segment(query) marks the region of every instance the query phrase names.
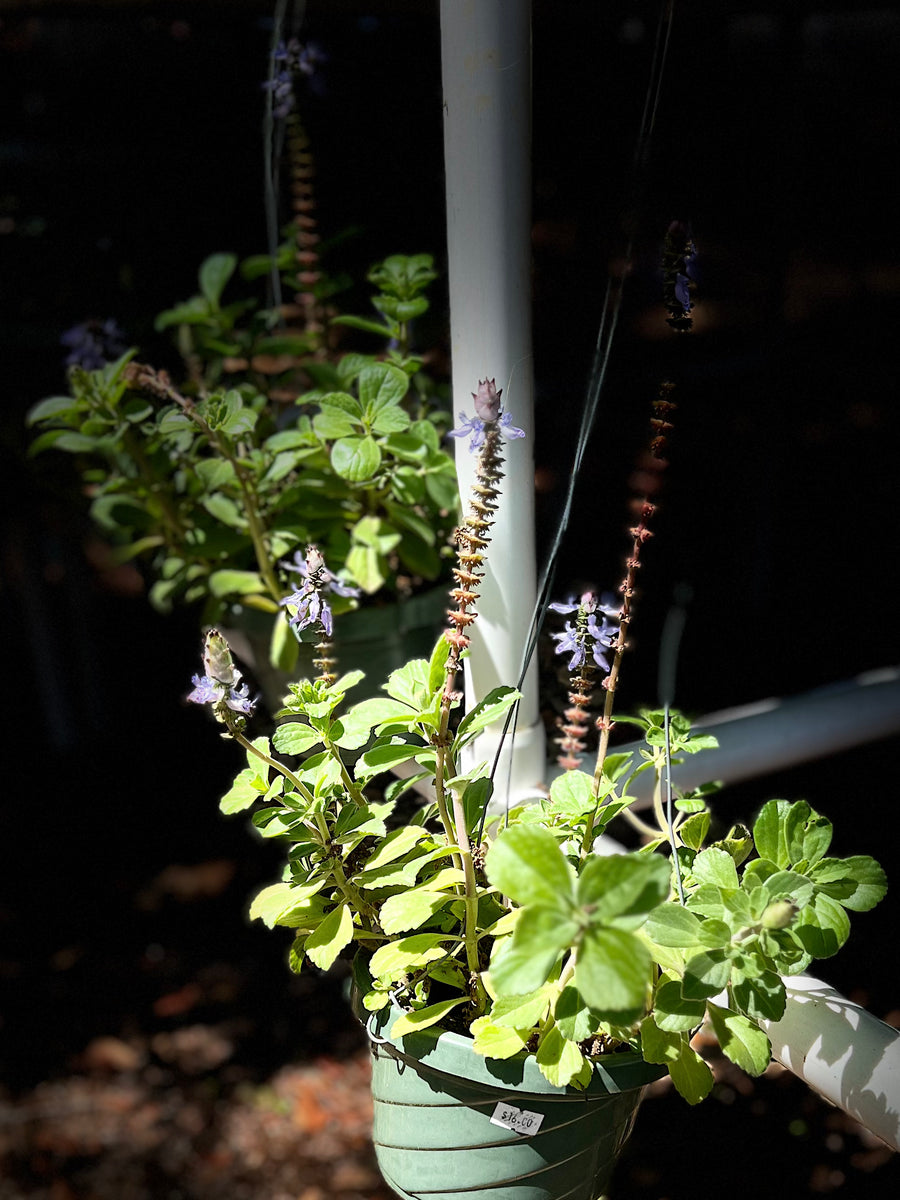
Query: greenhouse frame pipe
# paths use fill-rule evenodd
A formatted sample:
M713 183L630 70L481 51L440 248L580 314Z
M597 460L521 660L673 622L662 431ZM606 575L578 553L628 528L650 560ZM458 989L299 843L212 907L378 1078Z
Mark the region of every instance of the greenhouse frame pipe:
M769 700L712 714L695 721L695 731L715 734L719 747L687 757L673 768L673 784L683 792L715 779L727 785L762 776L900 733L900 668L892 667L870 672L793 697ZM631 783L628 792L637 798L633 807L640 810L651 804L652 774L646 771ZM642 743L633 742L612 748L618 753L631 753L636 767ZM555 763L548 770L547 783L563 772Z
M525 431L525 438L508 443L504 468L503 499L495 522L479 604L479 618L472 628L472 654L464 666L467 708L496 688L518 679L537 591L534 534L533 387L531 332L531 5L529 0L440 0L450 316L454 412L473 415L472 395L481 379L495 379L514 425ZM514 737L507 737L495 774L495 797L512 802L534 793L545 772L545 735L539 716L536 665L531 666L524 681ZM474 462L463 439L457 443L456 463L464 509L474 475ZM476 740L466 764L495 758L500 732L497 727Z
M836 1105L895 1150L900 1150L900 1031L884 1023L822 981L806 975L783 978L787 993L786 1010L781 1020L760 1022L770 1039L774 1057L821 1096Z

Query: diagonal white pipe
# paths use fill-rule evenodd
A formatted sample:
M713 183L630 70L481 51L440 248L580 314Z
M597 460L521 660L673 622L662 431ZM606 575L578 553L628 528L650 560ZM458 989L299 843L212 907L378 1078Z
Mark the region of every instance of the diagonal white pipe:
M775 1058L831 1103L839 1107L894 1149L900 1151L900 1032L876 1018L820 980L804 975L783 979L787 990L786 1012L779 1022L760 1022L771 1041Z
M448 255L454 410L473 416L472 395L480 379L494 378L515 425L525 430L526 438L508 444L501 506L494 529L466 675L467 708L498 685L516 683L536 597L534 533L533 388L531 333L531 3L527 0L441 0L441 23ZM495 776L495 801L533 793L545 773L545 738L538 711L537 672L533 665L525 680L514 740L509 738ZM472 459L461 440L455 453L463 505L473 480ZM499 731L490 731L474 746L474 760L493 759Z

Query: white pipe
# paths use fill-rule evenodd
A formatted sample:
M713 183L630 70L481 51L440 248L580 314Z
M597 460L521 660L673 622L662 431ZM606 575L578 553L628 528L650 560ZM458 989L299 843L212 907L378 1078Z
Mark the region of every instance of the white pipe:
M876 1018L826 984L806 975L783 979L787 990L786 1012L779 1022L764 1021L760 1023L770 1038L775 1058L831 1103L838 1106L895 1150L900 1150L900 1032Z
M494 378L514 424L525 430L526 438L508 443L501 504L493 534L466 673L467 708L498 685L516 682L536 596L534 533L533 389L531 333L531 171L531 0L440 0L449 283L454 411L474 415L472 395L481 379ZM514 742L509 738L495 778L495 801L508 790L511 800L533 792L545 773L545 737L539 717L536 667L532 666L525 680ZM458 441L456 458L464 506L474 474L466 440ZM492 759L497 740L490 730L474 746L474 760Z
M680 790L687 790L716 779L728 785L817 759L900 732L900 669L893 667L871 672L794 697L769 700L712 714L696 721L696 730L712 732L720 742L718 748L687 757L673 769L673 781ZM630 790L637 798L635 809L650 804L651 772L645 772L635 780ZM613 747L615 752L633 753L637 766L639 742ZM548 770L548 782L562 772L555 764Z

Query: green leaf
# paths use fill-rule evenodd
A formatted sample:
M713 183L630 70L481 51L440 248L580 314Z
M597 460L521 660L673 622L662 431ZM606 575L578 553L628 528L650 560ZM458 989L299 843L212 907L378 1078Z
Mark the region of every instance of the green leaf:
M804 908L790 930L801 944L806 952L815 958L826 958L836 953L846 941L850 932L850 921L842 904L819 892L810 905Z
M647 1017L641 1024L642 1053L646 1061L666 1064L675 1086L681 1096L692 1105L699 1103L711 1092L715 1079L709 1067L689 1045L687 1034L667 1032L659 1029L652 1017Z
M336 475L355 483L369 481L376 473L381 463L381 452L376 441L370 436L364 437L343 437L334 443L331 453L331 462Z
M654 1001L653 1012L654 1020L660 1029L669 1032L681 1032L693 1030L701 1024L705 1012L706 1002L702 999L688 999L683 996L680 981L668 979L658 985Z
M221 493L214 493L201 498L201 505L216 519L231 528L244 532L247 528L247 520L235 502Z
M269 885L258 893L250 906L249 915L251 919L260 919L269 929L280 925L296 928L312 918L315 925L325 915L322 911L324 901L317 894L324 885L324 878L317 881L299 886L291 882L282 882Z
M714 950L693 956L686 965L682 986L683 995L688 999L704 999L717 994L727 985L731 972L731 963L723 950Z
M494 1001L491 1011L491 1019L495 1025L508 1028L528 1029L537 1025L545 1018L552 998L555 992L555 986L551 984L542 987L528 994L520 996L512 995L499 997Z
M577 888L577 903L588 912L591 924L611 924L621 929L632 929L641 926L649 913L668 896L670 881L670 867L667 860L657 854L596 856L588 861L581 873Z
M843 859L829 858L820 860L809 873L818 890L852 911L868 911L884 897L887 887L885 872L877 861L868 856L853 856Z
M441 1022L445 1015L460 1004L466 1001L465 996L460 998L444 1000L407 1013L395 1020L390 1031L390 1037L397 1038L430 1027Z
M237 267L237 256L231 253L217 253L206 258L199 268L198 277L200 290L212 309L218 308L221 297L225 287Z
M361 545L353 545L349 551L345 560L346 569L358 585L368 594L373 594L383 586L386 578L385 572L382 568L382 561L377 550L369 546Z
M597 798L592 793L592 777L586 773L578 770L564 772L555 778L550 787L550 797L554 811L574 817L586 815L597 806Z
M426 888L420 888L398 893L384 901L380 910L379 921L385 933L389 936L398 933L417 929L444 907L455 895L450 893L433 891Z
M764 1072L771 1058L771 1047L767 1036L760 1028L745 1016L709 1002L707 1007L711 1024L724 1054L750 1076L759 1076Z
M576 1045L564 1037L558 1027L554 1025L547 1032L541 1040L536 1053L536 1061L542 1073L551 1084L557 1087L566 1087L583 1074L586 1060Z
M744 1014L755 1020L767 1019L777 1021L783 1017L786 1005L786 990L780 977L774 972L761 967L763 960L757 955L752 958L745 971L738 963L733 964L731 992L734 1001Z
M555 1021L566 1038L578 1044L594 1034L601 1020L600 1015L592 1011L576 988L568 984L562 991L557 999L554 1011Z
M462 799L467 833L471 833L479 825L482 815L489 804L494 790L493 781L487 777L483 777L470 782L465 788Z
M355 778L359 781L367 781L376 775L393 768L416 757L421 752L421 746L404 742L397 742L389 744L376 745L360 757L354 768Z
M408 972L416 969L445 956L446 952L442 945L447 936L439 933L418 933L381 946L373 955L368 966L373 978L396 980Z
M753 826L753 840L760 858L769 860L779 868L785 869L791 865L790 854L788 850L785 825L790 804L784 800L771 800L764 805Z
M698 882L711 884L728 889L737 889L740 885L734 860L726 851L711 847L702 851L695 857L692 868L692 873Z
M51 418L70 414L75 415L85 407L72 396L52 396L44 399L31 407L26 417L26 423L29 427Z
M290 721L275 727L272 740L274 747L278 752L290 755L303 755L323 740L321 732L300 721Z
M572 907L574 874L553 836L545 830L533 826L513 825L502 832L489 850L486 861L486 871L491 884L510 897L519 905L541 904L564 915L571 913Z
M574 920L564 918L558 909L536 904L521 910L511 939L502 944L491 963L490 972L491 979L498 994L521 996L537 990L546 982L559 957L576 936L578 927Z
M517 1030L512 1028L498 1026L487 1016L482 1016L471 1023L470 1032L473 1038L473 1050L486 1057L500 1059L507 1059L524 1050L530 1035L530 1029Z
M358 388L360 401L363 407L366 420L371 423L389 407L398 405L403 399L409 387L409 377L402 369L387 363L378 362L365 365L358 376ZM408 419L401 428L405 428L409 423Z
M218 597L224 597L232 595L243 595L264 592L264 585L259 572L231 569L223 569L212 573L209 578L209 590L212 595Z
M694 913L677 903L665 903L656 908L650 915L645 926L646 933L653 941L662 946L687 947L701 945L700 932L702 922Z
M358 430L359 421L341 407L336 405L323 406L321 412L314 415L312 421L313 428L317 436L324 441L342 438L352 435Z
M699 851L702 847L709 830L711 818L709 812L699 812L687 818L678 830L678 835L683 843L691 849Z
M643 1011L649 988L651 967L650 954L642 941L626 930L592 927L585 931L579 950L575 975L575 984L587 1004L606 1019L617 1021L632 1019Z
M367 872L393 862L402 857L411 849L424 839L430 836L425 829L416 826L406 825L394 830L385 837L366 862L365 868Z
M235 478L235 471L233 465L228 461L223 459L210 458L202 459L196 463L194 468L198 477L208 491L213 491L232 482Z
M501 685L491 690L460 722L453 745L454 757L477 734L501 718L517 700L521 698L521 693L508 685Z
M342 950L353 940L353 917L349 907L345 902L330 913L305 941L304 950L307 957L318 967L323 970L330 968Z
M259 799L260 793L258 789L253 786L253 780L259 777L259 770L255 768L246 768L236 777L232 786L219 802L220 811L226 815L232 815L250 808L255 801Z
M364 746L369 739L373 728L386 722L402 722L411 720L416 712L403 702L386 697L374 697L357 704L341 717L336 728L332 734L333 740L340 746L347 749L356 749Z

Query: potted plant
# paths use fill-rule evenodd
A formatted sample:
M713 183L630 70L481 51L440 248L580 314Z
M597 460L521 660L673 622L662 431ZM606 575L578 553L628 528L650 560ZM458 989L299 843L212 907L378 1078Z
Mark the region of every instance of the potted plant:
M654 506L643 504L618 606L588 594L554 606L568 619L555 638L570 674L570 701L560 738L565 770L544 796L508 811L493 812L490 764L463 765L464 752L480 732L507 716L519 698L513 686L499 686L462 713L456 678L469 641L499 498L504 439L518 436L493 381L484 380L474 395L475 413L457 428L478 460L466 518L458 533L449 627L427 659L415 658L389 675L382 696L346 706L360 671L337 677L330 655L329 571L316 548L308 550L303 586L293 598L293 626L318 634L320 675L293 684L272 738L246 735L254 704L220 633L209 632L190 700L211 706L225 733L246 751L246 763L220 805L227 814L253 809L259 835L282 841L287 854L283 877L255 897L251 916L294 930L290 967L328 969L342 956L353 953L354 1005L372 1040L376 1148L384 1176L399 1196L592 1200L602 1192L634 1118L643 1084L667 1072L690 1105L704 1099L713 1084L710 1068L691 1046L692 1035L708 1021L728 1058L755 1076L770 1062L770 1043L761 1025L785 1012L785 978L839 949L849 934L848 912L869 909L885 894L884 874L873 858L829 856L831 824L804 802L769 801L749 829L737 824L723 837L710 837L709 787L681 796L670 787L671 763L712 743L667 704L630 719L645 739L640 763L608 751L615 692L630 620L633 577ZM646 772L654 777L653 822L639 821L646 840L637 850L604 855L598 840L615 817L629 812L631 780ZM605 695L596 765L591 773L580 769L591 691L600 671ZM400 825L391 819L403 790L432 780L434 800ZM396 767L407 771L374 794L371 785Z
M420 357L411 351L411 322L429 309L424 290L436 277L430 255L392 256L369 270L378 320L344 315L334 321L380 335L389 347L381 356L359 353L323 356L317 328L279 329L280 313L241 298L226 303L224 294L237 269L236 256L218 253L200 265L198 295L159 315L158 328L175 328L185 368L185 382L176 386L166 372L137 361L134 349L104 363L93 338L88 367L73 361L69 368L69 394L47 398L32 408L28 421L40 431L31 453L55 449L78 455L92 517L122 560L141 558L150 566L150 602L164 610L177 601L201 605L202 621L241 627L249 637L261 673L266 661L288 672L297 661L298 643L288 630L282 602L298 585L305 545L313 541L342 566L344 612L357 596L410 601L399 619L395 608L385 623L395 638L424 629L423 649L431 644L443 610L444 592L428 596L435 582L449 576L449 536L456 519L458 496L453 461L441 445L448 421ZM342 633L346 645L372 634L362 613ZM287 245L275 263L295 288L293 249ZM243 263L244 278L256 278L271 262L263 256ZM383 650L387 639L376 615L375 644ZM85 360L84 344L73 358Z

